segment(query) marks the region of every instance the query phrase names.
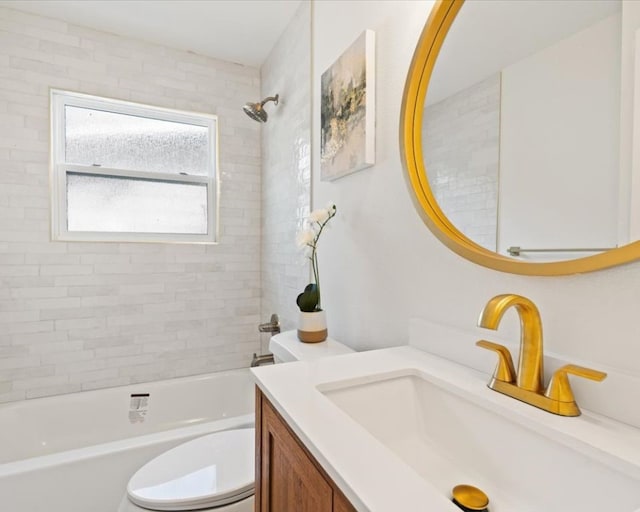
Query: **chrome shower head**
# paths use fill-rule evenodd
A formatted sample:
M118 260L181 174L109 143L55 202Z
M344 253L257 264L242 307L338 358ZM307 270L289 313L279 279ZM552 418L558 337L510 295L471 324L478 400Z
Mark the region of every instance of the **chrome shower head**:
M263 109L264 105L270 101L273 101L275 105L278 105L279 97L278 93L274 96L266 98L259 103L254 103L248 102L242 107L244 111L249 117L258 122L266 123L268 119L268 113Z

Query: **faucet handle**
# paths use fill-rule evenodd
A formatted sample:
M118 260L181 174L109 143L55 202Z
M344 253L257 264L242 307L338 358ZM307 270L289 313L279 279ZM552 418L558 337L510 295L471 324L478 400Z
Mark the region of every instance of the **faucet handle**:
M508 349L502 345L485 340L480 340L475 343L479 347L494 351L498 354L499 359L493 376L495 380L511 383L515 382L516 378L516 375L512 358Z
M552 377L546 392L545 393L546 397L559 402L575 402L574 395L568 377L569 374L581 377L600 382L606 378L607 374L596 370L571 364L562 367L557 370Z

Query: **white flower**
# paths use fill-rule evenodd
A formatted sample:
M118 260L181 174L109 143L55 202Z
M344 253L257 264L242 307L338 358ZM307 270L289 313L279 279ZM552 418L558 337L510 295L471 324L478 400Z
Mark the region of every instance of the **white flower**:
M310 229L306 229L298 234L297 239L297 246L301 249L311 245L314 241L315 233Z
M327 209L317 209L313 211L312 211L309 216L309 220L312 222L322 223L328 219L329 217L329 213Z

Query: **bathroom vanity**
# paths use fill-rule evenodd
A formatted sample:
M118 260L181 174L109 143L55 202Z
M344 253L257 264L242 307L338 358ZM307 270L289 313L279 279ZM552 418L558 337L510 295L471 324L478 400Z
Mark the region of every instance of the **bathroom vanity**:
M621 378L612 374L603 383L580 382L578 401L584 404L581 417L560 417L487 388L495 364L492 355L474 347L475 332L437 336L444 345L458 347L462 352L478 355L483 372L411 346L399 347L253 369L258 389L256 425L257 437L257 499L259 512L344 511L355 510L361 512L417 511L459 512L451 500L451 489L461 483L479 487L489 496L491 512L565 512L569 510L636 512L640 506L640 430L628 419L628 424L589 410L587 396L601 389L610 397ZM627 383L638 390L636 381Z
M287 424L258 387L256 393L256 512L296 511L301 512L355 512L355 509Z

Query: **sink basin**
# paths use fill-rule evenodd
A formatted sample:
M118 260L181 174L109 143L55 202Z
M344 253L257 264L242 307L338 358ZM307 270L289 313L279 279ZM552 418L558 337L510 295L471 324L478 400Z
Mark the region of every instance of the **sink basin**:
M640 485L637 475L632 475L598 455L598 449L566 436L567 422L575 422L569 427L615 435L615 428L609 428L604 417L586 414L578 418L561 418L534 409L482 387L476 395L455 389L418 370L408 369L387 374L370 375L365 379L345 380L320 384L317 389L368 433L443 495L448 496L455 485L463 483L479 487L490 497L490 512L640 512ZM550 429L561 433L553 440L548 434ZM540 423L530 419L541 417Z

